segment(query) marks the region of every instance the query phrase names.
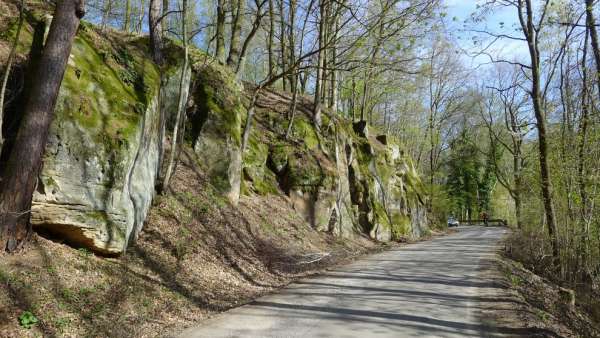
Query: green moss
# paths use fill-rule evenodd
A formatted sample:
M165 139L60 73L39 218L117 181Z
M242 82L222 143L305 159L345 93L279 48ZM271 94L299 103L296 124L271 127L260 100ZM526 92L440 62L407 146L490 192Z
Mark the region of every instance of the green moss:
M411 235L411 221L409 216L398 213L394 213L391 217L391 221L392 239L396 240L403 239Z
M373 212L375 224L379 224L385 229L389 229L391 228L390 219L384 207L380 202L376 201L372 201Z
M107 149L123 146L127 146L126 142L137 132L140 120L158 89L159 83L158 71L149 58L140 51L135 49L135 40L126 46L115 47L104 41L92 29L84 29L75 39L72 51L73 57L67 68L61 89L64 99L57 114L57 120L71 119L95 137L97 142L105 145Z
M255 130L250 136L247 148L244 155L244 178L243 182L246 194L249 192L247 188L251 187L253 191L261 195L278 193L276 176L267 168L267 162L269 154L269 148L267 143L262 141L259 137L259 131Z
M260 195L276 194L280 191L277 188L277 181L273 173L269 171L267 171L262 179L255 180L253 183L253 187L254 191Z
M283 170L287 166L289 159L290 155L293 153L293 149L291 145L284 144L282 143L278 143L271 147L269 156L273 166L279 171Z
M324 187L329 188L333 187L335 178L335 173L316 157L315 154L304 151L302 152L298 152L288 158L287 182L288 188L301 188L305 191L312 191L319 187Z
M196 79L199 84L196 94L196 99L199 111L207 118L211 115L210 118L214 125L214 133L219 136L227 135L231 136L237 146L241 146L241 129L242 117L246 112L242 102L243 93L232 73L220 66L213 64L209 64L197 69Z
M304 145L307 149L312 150L317 149L319 145L319 138L311 121L304 117L298 117L294 119L293 131L294 137L298 138Z

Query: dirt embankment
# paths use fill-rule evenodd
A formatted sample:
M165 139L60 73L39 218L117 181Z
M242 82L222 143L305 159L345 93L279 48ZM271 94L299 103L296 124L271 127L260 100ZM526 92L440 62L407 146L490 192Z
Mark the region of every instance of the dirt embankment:
M499 286L493 295L484 295L492 301L483 304L482 309L478 314L483 323L488 323L490 328L497 327L511 328L515 332L521 332L520 337L600 337L600 329L587 312L584 305L579 304L578 297L573 291L563 288L525 268L521 263L507 257L504 250L493 259L486 262L483 274ZM496 336L492 331L489 336ZM497 336L503 336L500 331Z

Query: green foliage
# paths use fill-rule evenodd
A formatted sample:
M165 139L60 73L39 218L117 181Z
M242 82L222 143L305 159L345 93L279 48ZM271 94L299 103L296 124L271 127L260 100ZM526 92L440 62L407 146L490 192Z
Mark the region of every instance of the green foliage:
M37 324L39 321L37 317L31 312L29 311L24 311L18 318L20 326L24 328L29 329L33 326Z
M483 159L480 151L471 136L467 130L463 130L457 139L452 141L449 158L447 163L448 171L448 175L446 186L453 205L452 209L455 214L463 216L467 215L471 218L479 218L478 212L483 211L489 213L491 194L496 182L496 178L494 172L493 162L498 155L494 150L487 159Z

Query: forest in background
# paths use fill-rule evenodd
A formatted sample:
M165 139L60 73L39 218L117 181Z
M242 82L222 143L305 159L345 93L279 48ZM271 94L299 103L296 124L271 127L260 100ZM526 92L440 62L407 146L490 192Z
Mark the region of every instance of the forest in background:
M321 111L326 110L356 121L365 121L397 137L425 179L429 195L427 204L434 223L443 224L451 214L461 219L476 219L484 212L495 218L505 218L516 229L511 244L511 254L536 271L567 286L597 293L600 286L600 190L600 113L600 55L597 31L597 0L481 0L477 9L458 31L447 29L454 20L447 15L446 3L440 0L381 0L377 1L317 0L255 0L180 1L138 0L90 0L85 2L85 19L105 29L123 30L135 34L150 34L155 63L163 63L162 46L166 40L173 40L187 49L189 43L208 53L233 70L239 78L254 85L243 141L246 145L258 93L269 86L293 93L288 119L294 119L297 95L312 95L315 102L314 125L321 128ZM478 24L506 9L514 14L514 23L483 29ZM526 55L512 58L501 57L497 50L507 40L525 47ZM181 101L178 115L172 117L170 133L176 141L185 105ZM7 89L8 73L4 65L0 108L12 95ZM168 186L170 171L175 158L169 158L162 184ZM9 175L19 175L23 173L8 164ZM2 199L3 207L10 195L5 184ZM6 52L9 69L11 54ZM465 48L464 38L472 40ZM76 4L81 1L60 1Z

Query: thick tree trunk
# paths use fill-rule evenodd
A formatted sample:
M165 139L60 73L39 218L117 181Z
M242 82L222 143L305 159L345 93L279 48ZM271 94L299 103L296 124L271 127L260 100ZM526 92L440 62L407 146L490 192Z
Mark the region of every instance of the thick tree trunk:
M217 0L217 11L216 34L216 40L215 57L221 64L225 64L225 44L224 35L226 14L225 9L225 0Z
M11 152L7 165L0 198L0 242L5 250L10 252L19 248L27 239L31 230L29 220L32 195L36 185L38 174L42 164L42 158L60 87L68 61L74 37L77 31L79 23L85 12L84 0L62 0L57 4L47 40L40 60L36 77L37 81L32 85L29 97L25 107L23 120L17 134L14 147Z
M2 82L0 90L0 152L1 154L4 142L4 138L2 130L3 128L3 124L4 110L6 90L12 67L16 53L16 49L19 42L23 24L24 4L24 0L21 0L20 4L20 8L18 24L15 36L7 61L4 74L3 75Z
M159 0L150 0L149 11L149 24L150 38L151 50L154 62L158 65L162 65L163 61L162 50L162 33L161 20L160 20L162 11L161 10L161 4Z
M240 56L240 49L241 37L245 8L246 0L237 0L237 7L236 5L234 20L232 24L230 45L230 49L227 61L227 65L233 69L237 69L238 63Z

